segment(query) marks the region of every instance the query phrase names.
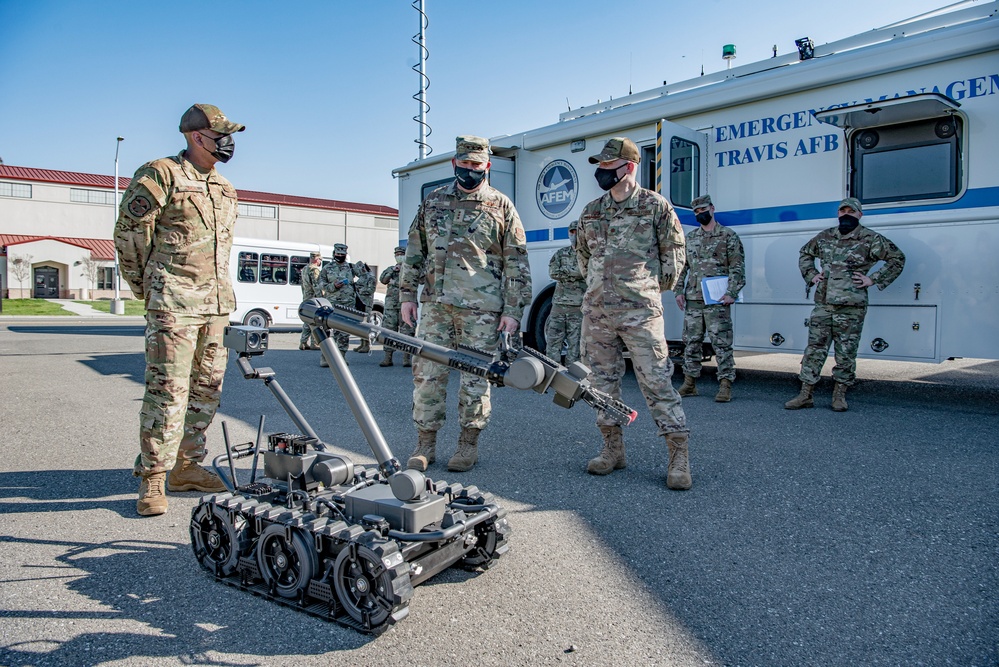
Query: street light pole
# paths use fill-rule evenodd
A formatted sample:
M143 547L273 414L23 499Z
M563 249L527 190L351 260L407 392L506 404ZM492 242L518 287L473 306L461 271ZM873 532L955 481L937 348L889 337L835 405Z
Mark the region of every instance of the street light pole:
M114 281L114 298L111 303L111 314L124 315L124 304L119 295L120 274L119 259L117 250L115 248ZM114 180L114 206L113 211L115 223L117 222L119 202L119 178L118 159L120 144L125 138L118 135L116 143Z

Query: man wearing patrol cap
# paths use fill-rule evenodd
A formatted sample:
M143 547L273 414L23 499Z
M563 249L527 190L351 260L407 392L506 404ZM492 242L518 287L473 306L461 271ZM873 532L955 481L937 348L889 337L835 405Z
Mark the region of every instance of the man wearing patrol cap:
M408 325L416 322L418 289L422 284L420 335L431 342L455 348L460 344L491 351L497 350L500 332L517 333L524 310L532 296L525 230L511 200L488 184L487 176L490 165L488 139L467 135L456 137L456 152L452 162L456 180L430 193L419 208L409 230L407 249L400 280L401 316ZM450 368L419 358L414 363L414 399L413 418L418 434L418 445L407 466L423 471L434 461L437 433L446 420L446 392ZM447 462L450 471L468 471L476 463L478 437L489 421L491 410L488 380L461 373L459 396L459 418L461 430L456 454Z
M566 366L579 360L582 314L580 309L585 288L585 282L580 272L576 250L576 238L578 221L572 221L568 227L569 245L558 249L553 255L549 263L549 276L557 282L552 299L552 308L545 327L546 353L551 359L560 360L563 343L567 348L565 359Z
M237 211L237 190L215 170L216 163L230 160L235 146L231 135L246 128L229 120L215 105L195 104L183 114L179 127L188 146L177 156L154 160L139 168L123 195L114 234L121 270L136 298L143 299L147 308L145 392L140 413L140 451L132 472L141 479L136 511L143 516L163 514L168 506L165 490L215 492L225 490L219 478L200 465L206 456L205 433L218 408L227 358L222 339L235 299L228 268Z
M307 266L303 268L301 275L301 285L303 301L320 296L319 285L319 278L322 265L321 253L317 250L310 253L310 260ZM303 326L300 339L300 350L314 349L314 344L311 338L311 327L303 322Z
M715 402L730 402L731 388L735 378L735 363L732 349L734 337L731 308L745 284L745 261L742 243L735 232L717 222L714 216L715 209L709 194L693 199L690 204L699 227L686 234L686 262L677 279L676 303L684 313L683 341L684 345L684 382L679 391L680 396L697 396L696 379L701 375L704 337L708 332L717 360L718 392L715 397ZM727 279L727 291L717 300L710 304L703 293L702 279L722 276Z
M399 246L394 249L395 264L383 270L379 277L379 281L386 286L384 309L383 327L392 331L398 331L406 335L411 335L415 334L415 328L411 325L401 321L400 314L401 305L399 284L401 275L402 263L406 253L405 247ZM384 359L379 363L379 367L388 367L393 365L393 349L386 347L384 351ZM410 354L403 354L403 367L411 367Z
M835 383L831 408L839 413L847 410L846 391L855 380L856 359L868 302L868 288L875 284L882 291L899 276L904 267L905 255L886 237L859 224L863 214L861 202L852 196L841 200L838 210L838 226L822 231L800 249L799 268L806 283L806 294L815 286L814 307L809 319L809 340L802 359L799 378L803 384L799 394L784 405L786 409L811 408L814 404L812 394L827 356L830 343L834 345L836 364L831 372ZM881 268L869 276L868 271L881 261L885 262Z
M355 308L356 304L356 292L354 284L357 276L357 271L354 265L347 262L348 246L342 243L336 243L334 247L333 262L328 264L322 269L319 280L319 294L335 304ZM349 345L350 334L333 330L332 335L341 354L345 358ZM320 366L325 368L329 365L323 356L320 360Z
M621 395L621 377L625 374L624 348L629 349L636 377L661 435L665 436L668 448L667 488L681 490L691 488L688 446L688 430L680 397L671 384L672 367L665 338L661 292L673 289L684 264L684 236L678 219L670 203L663 196L639 186L636 179L640 158L638 147L627 137L618 137L608 140L600 154L589 157L590 164L598 164L594 177L606 194L586 205L580 217L576 244L582 276L587 280L582 308L583 314L582 337L583 358L593 371L594 387L619 399ZM596 421L605 442L602 451L587 464L590 474L605 475L627 466L621 426L600 412Z

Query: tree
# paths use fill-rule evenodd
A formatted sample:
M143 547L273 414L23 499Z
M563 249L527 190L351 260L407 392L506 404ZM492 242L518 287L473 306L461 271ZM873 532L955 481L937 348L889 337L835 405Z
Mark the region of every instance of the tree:
M94 259L91 255L87 254L80 262L83 270L81 275L87 279L88 283L89 291L93 292L101 270L105 267L102 261Z
M21 298L25 298L23 290L23 282L31 277L33 256L29 254L23 255L9 255L10 271L19 282L21 291Z

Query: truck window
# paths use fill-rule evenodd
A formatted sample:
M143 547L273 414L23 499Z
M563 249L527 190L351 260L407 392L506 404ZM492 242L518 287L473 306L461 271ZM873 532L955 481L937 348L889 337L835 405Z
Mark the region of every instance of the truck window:
M956 197L961 187L962 179L962 159L961 155L963 124L959 115L859 130L851 136L851 193L863 203L876 203L948 198Z
M426 183L421 186L421 203L425 200L427 195L441 186L452 182L455 178L447 178Z
M257 279L258 265L258 254L251 252L240 252L238 258L239 265L238 268L238 281L246 283L255 283Z
M700 175L700 158L698 145L684 139L673 136L670 141L670 150L669 165L663 165L663 171L669 173L670 195L670 201L675 206L689 208L691 201L700 195L699 189Z

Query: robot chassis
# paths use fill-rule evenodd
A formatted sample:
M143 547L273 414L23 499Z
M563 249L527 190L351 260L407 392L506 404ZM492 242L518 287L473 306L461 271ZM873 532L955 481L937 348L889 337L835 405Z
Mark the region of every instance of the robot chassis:
M377 467L356 466L347 456L330 452L280 386L271 368L253 368L251 358L267 351L267 329L235 325L227 328L223 343L238 354L237 363L245 379L262 380L302 434L271 433L262 448L264 417L260 418L256 441L230 446L226 423L222 423L226 451L212 463L229 492L204 496L192 512L190 529L193 551L199 563L219 581L365 633L377 634L406 617L415 586L454 565L470 570L487 570L507 551L511 527L493 496L474 487L432 480L416 470L404 470L393 455L328 330L335 329L487 379L491 384L554 393L554 403L569 408L581 400L629 425L637 413L624 404L590 387L588 368L578 363L565 367L530 348L511 349L505 336L496 355L469 348L450 349L365 322L363 313L314 298L300 305L300 318L308 324L378 463ZM233 461L253 456L249 483L239 485ZM263 476L257 476L260 455L263 459Z

